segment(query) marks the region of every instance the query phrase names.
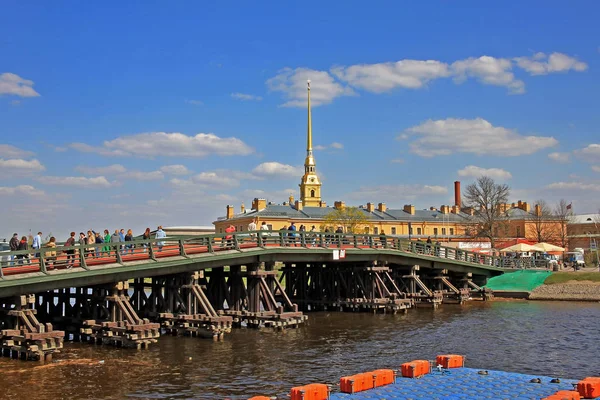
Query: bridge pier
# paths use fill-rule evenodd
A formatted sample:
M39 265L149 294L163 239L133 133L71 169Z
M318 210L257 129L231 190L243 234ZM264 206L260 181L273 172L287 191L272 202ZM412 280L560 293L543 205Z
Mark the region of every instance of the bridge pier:
M416 307L430 307L437 308L443 303L443 292L438 290L432 290L426 286L417 273L420 269L420 265L414 265L411 269L409 275L402 275L396 278L401 282L399 282L407 291L407 297L413 299Z
M148 348L149 344L156 343L160 335L160 325L157 323L152 323L147 319L140 318L135 311L129 301L129 297L127 292L129 288L128 282L118 282L112 287L105 289L108 293L105 298L106 304L100 304L100 306L105 306L109 311L109 321L92 319L82 321L83 325L80 330L80 336L82 341L100 344L107 344L119 347L143 349Z
M230 266L230 272L212 270L209 279L209 293L214 294L215 303L220 306L219 314L232 317L235 325L239 326L243 324L251 328L273 328L280 329L296 327L308 319L289 298L277 278L277 273L274 269L274 264L267 264L264 271L260 269L260 263L246 264L246 272L242 271L241 266Z
M470 292L472 297L480 299L484 301L489 301L493 300L494 296L493 291L490 289L481 287L473 282L471 273L467 273L462 280L464 289Z
M208 338L216 340L223 339L225 333L230 333L232 325L232 318L218 315L206 296L203 286L199 282L204 276L204 271L197 271L192 273L188 273L152 278L149 293L144 279L138 279L134 281L134 291L131 302L140 314L154 320L159 321L168 334Z
M464 288L458 288L450 282L448 274L448 270L444 269L439 272L433 279L435 283L434 287L439 291L443 293L443 303L458 304L462 304L470 299L471 295L469 290Z
M24 360L51 361L53 353L58 353L63 346L65 331L54 330L51 323L40 323L36 316L36 311L33 307L35 303L35 295L22 295L17 297L12 301L8 300L0 305L0 345L0 352L2 356Z

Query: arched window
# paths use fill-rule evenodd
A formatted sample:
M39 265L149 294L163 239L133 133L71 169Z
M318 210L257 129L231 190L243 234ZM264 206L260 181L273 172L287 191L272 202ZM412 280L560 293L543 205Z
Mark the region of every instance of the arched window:
M311 190L311 197L315 197L315 190Z

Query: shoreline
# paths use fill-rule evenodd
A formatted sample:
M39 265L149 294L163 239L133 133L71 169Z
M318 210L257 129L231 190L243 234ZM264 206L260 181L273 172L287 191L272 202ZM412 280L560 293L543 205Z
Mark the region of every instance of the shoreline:
M567 301L590 302L600 302L600 282L584 281L577 281L573 280L562 283L550 284L544 284L536 288L532 292L514 291L501 291L495 292L495 297L505 299L523 299L535 301Z

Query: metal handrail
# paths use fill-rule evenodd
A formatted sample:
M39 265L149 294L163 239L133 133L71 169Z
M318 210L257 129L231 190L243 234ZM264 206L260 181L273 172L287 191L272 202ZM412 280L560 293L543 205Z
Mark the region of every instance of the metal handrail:
M478 253L460 249L383 235L322 232L260 230L256 231L165 237L167 238L137 239L132 241L68 246L45 247L0 253L4 260L0 261L0 280L9 274L36 272L48 273L48 269L64 267L80 267L87 270L96 265L115 263L124 264L145 259L156 261L161 257L170 256L178 256L188 258L195 253L214 253L226 250L240 250L244 248L293 247L298 249L323 248L337 248L376 249L397 251L500 268L515 268L514 264L505 258ZM19 272L11 273L11 268L20 267Z

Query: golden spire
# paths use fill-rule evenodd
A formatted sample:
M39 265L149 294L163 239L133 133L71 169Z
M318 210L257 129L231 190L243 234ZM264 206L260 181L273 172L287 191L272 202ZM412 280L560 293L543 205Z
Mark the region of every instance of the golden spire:
M312 125L311 116L310 95L310 80L307 81L308 93L308 112L307 133L307 156L312 156Z

